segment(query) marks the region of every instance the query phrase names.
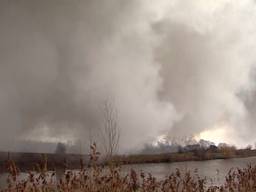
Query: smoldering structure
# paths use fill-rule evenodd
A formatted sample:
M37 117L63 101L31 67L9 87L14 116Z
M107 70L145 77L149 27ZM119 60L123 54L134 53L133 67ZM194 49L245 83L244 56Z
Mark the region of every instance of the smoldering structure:
M0 108L1 146L8 149L11 140L39 140L82 141L85 146L92 137L97 141L97 133L102 125L102 107L105 100L112 100L118 112L118 124L121 133L120 144L120 151L132 150L141 146L159 135L167 134L170 138L197 134L205 130L210 130L223 123L227 126L227 131L238 145L253 141L254 135L250 134L254 128L254 86L255 44L256 28L253 22L256 16L255 4L253 0L237 1L203 1L191 2L186 0L149 2L142 0L123 1L111 0L106 1L94 0L82 1L40 0L10 1L5 0L0 2ZM223 140L227 139L224 134Z

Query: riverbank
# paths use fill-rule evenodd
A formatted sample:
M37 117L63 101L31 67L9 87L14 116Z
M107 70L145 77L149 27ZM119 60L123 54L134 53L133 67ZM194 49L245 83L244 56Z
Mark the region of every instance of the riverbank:
M114 156L111 161L118 164L134 164L157 163L161 163L191 161L201 161L219 159L240 158L247 157L256 156L256 150L240 149L241 150L227 151L218 150L216 151L195 151L176 153L152 154L144 154L122 155ZM89 155L69 154L51 154L29 153L16 153L0 152L0 171L4 171L7 160L11 160L22 170L32 170L38 168L43 164L47 163L47 167L52 170L56 168L64 168L77 169L89 162Z
M10 160L14 162L15 162L16 166L22 171L29 170L41 169L39 168L43 166L43 164L47 164L47 169L52 170L56 168L66 168L75 169L80 168L82 158L84 163L88 162L89 158L88 155L70 154L56 154L48 153L50 154L33 153L29 153L11 152L13 153L7 152L0 152L0 172L2 172L6 170L6 162Z
M177 153L154 154L139 154L123 156L117 156L112 159L117 163L126 164L158 163L178 162L189 161L201 161L219 159L241 158L248 157L256 156L256 150L240 149L238 150L228 152L224 152L220 150L214 152L208 151L196 151Z
M19 174L14 166L9 161L9 171L2 181L2 185L0 185L0 191L18 192L35 191L70 191L78 192L83 191L88 192L111 191L134 192L171 192L197 191L204 192L228 192L241 191L255 192L256 180L256 172L255 157L250 158L244 158L228 160L215 160L207 162L205 161L193 161L182 163L170 163L148 164L121 166L116 166L110 165L103 168L101 165L97 164L97 158L93 160L91 168L79 169L75 171L70 171L62 172L61 175L57 176L58 173L46 170L39 172L28 172Z

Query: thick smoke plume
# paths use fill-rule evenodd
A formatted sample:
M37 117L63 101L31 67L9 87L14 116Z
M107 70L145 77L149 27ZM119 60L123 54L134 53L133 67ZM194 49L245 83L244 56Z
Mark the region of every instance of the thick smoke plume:
M134 0L125 1L121 0L73 0L43 0L2 0L0 4L0 104L1 147L6 149L14 139L41 140L80 141L85 145L91 137L97 137L98 131L102 125L102 107L105 100L112 100L118 112L118 124L121 131L120 150L125 151L140 147L144 143L160 135L166 134L170 137L182 137L216 129L226 129L221 139L240 145L253 141L255 135L251 133L254 129L255 93L254 77L256 28L254 22L256 18L256 8L253 0L237 1L214 1L164 0L158 1Z

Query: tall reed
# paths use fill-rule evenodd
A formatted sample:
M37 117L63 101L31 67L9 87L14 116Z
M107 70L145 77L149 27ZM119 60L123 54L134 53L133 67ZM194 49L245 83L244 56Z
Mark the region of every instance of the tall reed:
M98 161L100 154L96 148L96 144L91 145L90 162L86 167L81 159L81 170L74 171L66 170L64 176L57 180L54 172L47 171L47 158L43 156L43 161L38 166L38 170L28 172L28 177L22 180L18 180L19 174L19 170L13 161L8 160L7 165L7 169L9 173L7 180L7 188L0 190L3 192L52 192L58 191L63 192L256 192L256 166L249 165L245 168L241 169L239 168L230 170L226 176L224 184L220 186L208 186L205 178L200 178L196 172L189 172L183 173L178 169L174 172L170 173L166 178L159 180L155 178L152 174L141 171L139 172L131 169L129 173L125 175L122 171L122 167L111 163L107 167L103 167Z

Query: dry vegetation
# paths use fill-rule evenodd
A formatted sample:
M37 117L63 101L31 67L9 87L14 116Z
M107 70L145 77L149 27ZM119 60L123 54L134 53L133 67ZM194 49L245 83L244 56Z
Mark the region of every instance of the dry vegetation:
M217 159L241 158L245 157L256 156L256 150L246 149L238 149L238 151L235 147L231 146L223 146L213 150L200 148L198 149L185 152L168 153L152 154L137 154L125 155L121 156L121 155L112 157L112 160L123 164L127 164L156 163L180 162L187 161L199 161Z
M230 170L226 177L224 185L218 186L206 186L206 179L199 177L196 171L192 173L188 172L183 175L178 169L162 180L157 180L151 173L137 172L131 169L129 174L125 175L121 172L121 167L111 163L105 168L98 164L97 163L100 154L96 150L96 146L94 143L91 147L90 161L90 165L86 166L81 162L81 167L79 171L67 171L60 180L56 180L55 173L47 171L47 160L45 157L38 167L37 171L28 172L28 177L22 181L18 181L19 171L14 162L10 160L7 163L7 167L9 174L7 181L8 187L2 190L7 192L24 192L29 191L37 192L60 191L66 192L70 191L99 192L239 192L252 192L256 191L256 167L249 166L243 169Z

